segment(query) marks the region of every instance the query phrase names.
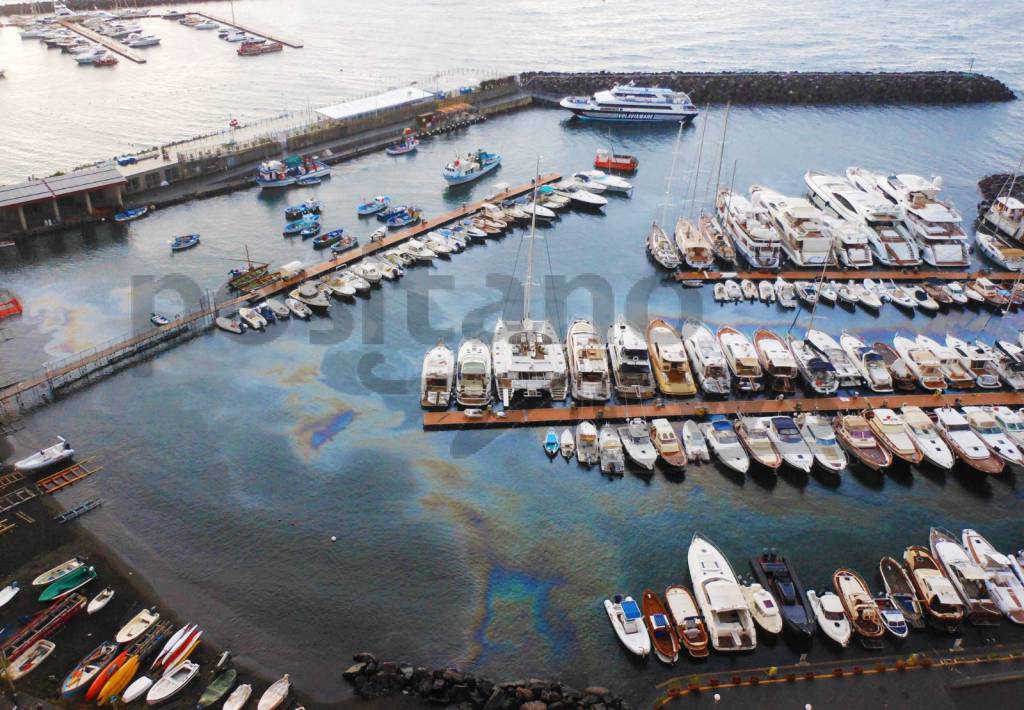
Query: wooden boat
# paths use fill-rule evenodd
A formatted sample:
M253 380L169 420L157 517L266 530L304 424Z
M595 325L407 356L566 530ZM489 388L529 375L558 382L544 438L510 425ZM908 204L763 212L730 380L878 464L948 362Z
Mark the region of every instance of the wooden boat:
M697 387L691 372L686 350L679 334L675 329L663 320L655 319L649 323L645 332L651 367L659 390L666 395L690 396L697 393Z
M149 690L146 696L147 705L155 705L167 700L177 694L191 681L196 677L199 669L198 663L185 662L178 666L158 680Z
M750 565L759 584L772 595L779 609L783 623L788 630L800 636L810 637L813 633L815 624L814 615L795 570L790 561L773 549L764 551L760 556L751 558Z
M673 625L669 618L667 610L659 597L652 591L648 589L643 592L641 603L643 617L656 657L663 662L673 666L678 659L679 651L679 642L676 636Z
M953 408L941 407L932 411L931 416L939 433L943 440L962 462L981 473L996 474L1003 472L1005 464L1001 458L990 450L984 442L971 428L967 420Z
M844 610L843 604L837 595L829 591L822 592L820 595L813 590L808 590L807 595L808 602L813 612L818 625L827 636L843 648L847 647L852 636L852 628Z
M288 695L290 690L290 682L289 675L285 674L282 678L276 681L264 692L259 701L257 710L274 710L284 702Z
M614 630L620 641L627 650L640 658L644 658L651 652L651 643L640 607L632 597L628 596L615 595L611 600L604 600L604 607Z
M731 239L718 225L710 215L702 213L698 221L698 229L708 243L712 245L713 253L716 258L729 265L736 265L736 250Z
M685 262L691 269L700 270L710 269L714 266L715 252L712 244L699 229L690 222L680 217L675 224L674 237L675 244Z
M203 692L196 705L197 709L205 708L214 704L218 701L233 688L237 677L237 671L234 669L229 669L219 674L207 687Z
M663 418L659 418L652 421L650 429L650 438L660 457L665 463L674 468L684 468L689 460L682 446L679 438L669 421Z
M109 641L101 644L82 659L63 681L61 688L62 697L66 700L71 700L84 691L92 681L98 672L111 661L118 652L119 648L118 644Z
M694 658L700 658L708 656L709 639L706 628L695 601L689 589L681 585L670 585L665 592L665 600L673 623L676 636L685 647L690 656Z
M798 372L797 363L782 337L767 329L758 329L753 335L753 342L756 353L761 366L768 379L770 389L775 392L786 393L795 391L795 382Z
M988 574L974 563L955 536L943 529L932 527L929 534L929 547L933 558L939 561L947 577L965 604L965 617L973 624L979 626L998 626L1002 616L988 592L986 585Z
M924 628L924 612L916 594L912 581L901 564L894 558L887 556L880 559L879 570L887 596L898 606L907 622L915 628Z
M41 586L51 584L62 577L82 567L86 564L82 558L75 557L50 569L36 577L32 582L32 586Z
M44 638L36 641L21 654L7 662L6 672L2 676L9 682L16 681L35 670L53 652L56 647L54 643Z
M909 626L898 604L883 591L875 595L875 602L878 608L880 618L885 629L894 636L899 639L905 639L909 634Z
M863 579L853 569L839 568L833 575L833 584L854 631L861 637L862 643L866 640L868 646L877 645L870 643L885 635L885 628L881 620L877 605Z
M880 355L887 368L896 389L904 391L915 391L917 387L917 378L900 355L893 347L881 341L877 341L872 344L872 349Z
M997 551L987 539L975 530L964 529L961 536L964 548L973 562L988 575L984 583L990 598L995 604L999 611L1016 624L1024 624L1024 581L1016 575L1012 558Z
M95 568L82 566L63 576L46 587L39 596L39 602L50 602L59 600L64 598L80 588L90 583L97 575Z
M952 584L928 549L921 546L909 546L904 553L904 561L917 598L925 612L928 622L940 629L953 634L959 631L964 614L963 602Z
M241 710L249 700L252 692L252 687L248 684L242 684L236 688L228 697L225 701L223 707L224 710Z
M14 466L14 470L25 473L32 473L46 469L71 460L74 456L75 452L63 437L57 436L57 443L16 462Z
M913 438L907 431L902 416L890 409L883 408L864 411L863 415L875 437L896 457L911 464L919 464L925 457Z
M997 286L989 279L985 277L981 277L967 285L965 289L969 294L972 292L981 298L984 303L988 306L997 309L1005 308L1009 303L1009 297Z
M868 423L862 415L837 415L833 421L833 427L836 433L837 439L850 455L868 467L876 471L889 467L892 463L892 456L890 452L881 446L873 434Z
M160 614L150 609L143 609L120 629L115 636L115 641L120 644L126 644L138 638L151 626L160 619Z
M91 615L103 609L111 600L114 596L115 592L112 588L108 587L103 590L90 601L87 607L87 614Z
M773 471L777 470L782 465L782 457L769 439L767 431L757 418L745 418L741 416L737 418L734 426L737 437L752 460Z
M952 305L956 302L948 290L944 288L941 282L926 281L920 285L920 288L940 306L947 306Z

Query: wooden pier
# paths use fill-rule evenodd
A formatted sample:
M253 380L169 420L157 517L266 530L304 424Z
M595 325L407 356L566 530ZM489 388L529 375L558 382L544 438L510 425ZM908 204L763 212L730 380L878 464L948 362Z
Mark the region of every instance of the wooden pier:
M920 282L934 279L942 281L971 281L981 277L986 277L993 281L1012 281L1023 277L1017 272L953 271L931 270L927 271L881 270L866 269L862 270L849 269L845 270L830 269L825 271L824 278L828 280L846 281L867 278L886 281L907 281ZM762 270L746 272L694 271L680 271L673 274L673 278L678 281L697 281L714 282L728 278L737 280L748 279L752 281L774 280L780 277L788 281L814 281L822 277L822 272L806 270L796 271L770 271Z
M109 50L118 54L136 63L141 64L146 63L146 59L123 44L113 39L100 34L75 22L63 20L58 23L67 29L103 46Z
M814 398L810 397L792 397L781 399L698 401L651 403L623 405L551 407L504 410L504 417L488 411L479 417L468 417L463 411L425 412L423 416L423 429L428 430L483 428L537 427L573 425L589 419L599 424L604 421L622 421L634 417L671 419L701 417L717 414L728 415L763 416L804 412L839 412L883 407L896 408L906 405L923 407L1003 405L1019 407L1024 405L1024 393L1006 392L989 392L946 394L910 394L897 392L883 395Z
M387 250L410 239L418 237L475 213L486 203L517 198L531 191L533 187L533 182L511 188L496 196L494 200L485 199L469 203L458 209L444 213L435 218L425 219L415 225L388 235L380 241L362 244L327 261L309 266L292 278L279 280L252 291L244 298L252 302L256 302L274 294L294 288L305 281L320 277L375 253ZM538 185L544 185L561 180L561 175L553 173L541 176ZM235 302L219 304L219 308L231 307Z
M260 37L296 49L303 48L303 42L290 40L251 28L242 24L219 17L206 12L192 12L188 14L198 15L223 25L230 26L254 36Z

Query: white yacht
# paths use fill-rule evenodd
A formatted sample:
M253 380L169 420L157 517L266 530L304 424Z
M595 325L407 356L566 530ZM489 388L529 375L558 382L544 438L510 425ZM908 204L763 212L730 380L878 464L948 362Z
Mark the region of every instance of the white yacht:
M861 339L851 334L844 332L840 338L840 346L853 364L857 368L864 380L872 391L885 393L894 391L893 378L881 354L868 345Z
M971 344L948 333L945 340L946 347L952 350L963 367L974 377L977 386L986 389L995 389L1001 387L1000 373L996 363L995 352L987 346L978 342Z
M506 408L519 395L534 398L547 396L556 401L564 400L567 394L567 369L565 353L550 320L535 320L531 318L531 300L534 244L536 240L536 215L533 215L529 233L522 238L528 239L527 269L523 287L524 293L523 319L519 320L497 319L492 344L493 372L499 397ZM538 170L534 181L533 200L536 201L537 184L539 180L539 159Z
M845 469L848 464L848 459L844 449L838 442L831 421L826 417L812 413L803 413L796 416L796 421L801 435L813 454L815 461L827 471L838 473Z
M626 454L636 463L647 470L652 470L659 454L651 439L649 426L643 418L633 418L623 425L616 428L619 437Z
M620 436L616 428L611 424L606 423L599 430L599 448L600 468L602 473L610 475L623 475L625 468L624 452Z
M623 317L619 317L609 328L607 341L616 394L622 397L641 399L653 397L656 391L655 381L649 357L647 344L640 332L627 323Z
M918 345L915 341L899 335L895 335L893 343L895 349L909 369L917 378L921 386L930 391L941 392L946 389L946 381L942 371L940 363L931 351Z
M965 389L974 387L976 383L974 375L962 364L958 355L952 348L948 347L925 335L919 334L915 340L918 347L929 350L939 362L941 371L949 388L958 389Z
M704 393L715 395L729 394L731 381L729 371L724 354L717 340L705 324L690 318L684 324L680 333L698 383Z
M840 385L835 369L828 360L821 356L820 352L810 344L807 340L795 338L791 333L787 337L787 342L797 364L797 368L809 387L819 394L829 395L835 393Z
M1024 447L1024 416L1003 405L997 405L990 408L990 412L1000 427L1015 444L1019 447Z
M576 116L586 119L622 122L655 122L666 121L687 123L693 120L699 112L686 93L658 87L641 87L632 82L614 86L609 90L599 91L591 96L569 96L560 100L560 106L570 111Z
M721 189L716 196L716 208L719 221L724 231L731 236L737 249L751 266L757 269L778 269L781 264L781 240L769 213L762 207L755 207L746 197L726 189Z
M605 344L590 321L577 318L571 323L568 330L566 346L570 376L571 393L574 399L585 401L607 401L611 393L611 378L606 354L607 350Z
M994 626L999 624L1001 616L988 592L986 583L988 575L972 561L956 537L947 531L933 527L930 531L929 538L930 552L941 564L947 576L966 605L967 617L973 624L983 626Z
M983 216L982 221L993 228L997 232L1019 243L1024 242L1024 203L1014 197L1007 195L1001 195L995 199Z
M832 238L825 233L822 220L822 212L804 197L787 197L776 191L765 187L755 185L750 188L750 202L755 207L765 207L772 218L781 237L781 247L789 259L798 267L821 266L834 261L832 257Z
M1003 340L997 340L994 348L996 364L1002 379L1008 387L1016 391L1024 391L1024 349L1013 343Z
M727 364L738 389L742 391L757 392L764 388L761 379L763 374L756 350L750 340L742 333L733 327L725 327L718 330L717 338Z
M680 266L680 255L672 241L658 223L653 223L647 237L646 242L648 250L653 259L665 269L674 270Z
M621 193L627 195L631 194L633 187L632 183L619 176L610 174L600 170L591 170L574 173L573 178L578 181L585 184L595 182L600 184L609 192Z
M806 333L806 339L834 368L840 387L856 387L862 384L862 376L860 370L853 363L834 338L821 330L809 329Z
M963 413L971 429L985 444L991 451L1008 463L1020 465L1024 465L1024 454L1004 431L992 413L987 407L977 406L964 406Z
M688 552L688 567L698 604L704 617L712 646L716 651L743 651L756 649L756 632L750 611L731 565L719 549L708 539L697 533L693 536Z
M1013 622L1017 624L1024 624L1024 584L1016 575L1009 557L997 551L989 541L974 529L964 529L961 537L964 547L972 561L988 575L985 584L990 597L995 603L998 609Z
M1003 268L1010 271L1024 271L1024 249L1014 245L997 234L988 234L979 230L975 236L976 243L981 252L991 260Z
M825 214L822 215L822 230L831 239L836 259L842 266L853 269L868 268L873 265L873 257L867 228L860 224L857 224Z
M846 174L852 183L862 190L879 194L904 212L904 222L918 246L921 258L929 265L940 267L967 267L970 263L969 243L961 225L962 219L958 211L950 204L937 198L942 186L941 177L934 177L930 180L911 174L884 174L857 167L849 167Z
M463 342L458 351L456 371L456 399L459 406L479 408L488 405L492 399L491 356L487 345L480 340L475 338Z
M725 416L699 425L702 434L716 457L727 467L744 475L750 468L750 459L738 438L731 422Z
M900 410L907 434L913 438L918 448L929 462L941 469L950 470L955 466L956 457L939 433L930 417L920 407L904 405Z
M766 430L768 437L787 465L797 470L809 473L815 460L814 454L791 417L783 415L770 416L759 419L759 425Z
M684 260L689 267L696 270L713 269L715 261L715 256L713 246L703 233L698 230L692 223L681 217L677 219L674 231L674 238L676 247Z
M421 375L421 406L428 408L446 408L450 402L454 376L455 364L455 357L450 349L441 342L427 352L423 360Z
M808 171L804 176L813 200L823 209L831 209L840 217L855 224L865 225L869 230L868 237L876 259L884 265L902 267L919 265L921 261L917 245L904 225L902 209L893 205L877 193L868 193L858 189L845 178L815 171Z

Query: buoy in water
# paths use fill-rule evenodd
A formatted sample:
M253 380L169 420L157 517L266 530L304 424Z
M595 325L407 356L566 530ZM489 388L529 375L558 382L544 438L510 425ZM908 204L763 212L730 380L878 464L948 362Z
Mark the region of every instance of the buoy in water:
M330 538L332 542L336 542L337 541L337 537L333 535L332 534L331 538Z

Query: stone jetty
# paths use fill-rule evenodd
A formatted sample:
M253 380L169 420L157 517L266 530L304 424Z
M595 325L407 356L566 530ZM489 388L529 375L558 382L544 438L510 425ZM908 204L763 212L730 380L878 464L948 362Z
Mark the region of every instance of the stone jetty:
M633 81L641 85L654 85L688 92L696 104L714 103L808 105L858 105L965 104L1010 101L1016 99L1014 92L1003 82L980 73L944 71L900 72L602 72L587 73L529 72L519 75L520 86L540 101L551 100L569 95L588 95L616 84Z
M461 710L624 710L629 706L605 688L596 686L578 690L559 682L535 679L498 683L453 668L429 669L405 663L379 660L371 653L364 652L353 655L353 663L342 675L352 685L357 694L366 699L375 699L395 695L405 695L439 707L452 707Z

